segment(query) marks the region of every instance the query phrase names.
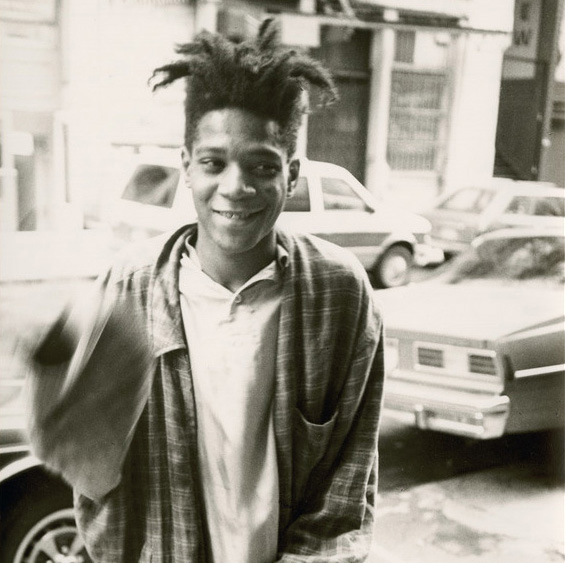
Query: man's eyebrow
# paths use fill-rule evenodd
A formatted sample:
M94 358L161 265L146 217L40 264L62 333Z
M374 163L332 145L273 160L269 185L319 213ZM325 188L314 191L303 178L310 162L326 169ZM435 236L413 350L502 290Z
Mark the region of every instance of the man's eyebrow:
M245 156L258 157L262 157L281 158L280 153L276 149L267 147L252 147L243 151Z
M222 155L226 153L226 149L212 145L204 145L202 146L195 146L194 149L194 153L197 154L206 153L210 154L211 153L215 154Z

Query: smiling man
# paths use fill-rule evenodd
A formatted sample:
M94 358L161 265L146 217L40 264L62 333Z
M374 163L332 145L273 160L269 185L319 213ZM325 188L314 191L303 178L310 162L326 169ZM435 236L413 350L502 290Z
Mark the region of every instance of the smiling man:
M363 562L369 553L376 490L378 426L383 388L382 327L365 271L349 252L313 237L280 231L275 224L287 198L292 196L300 168L294 156L298 129L305 109L303 91L308 85L317 87L329 102L336 97L329 73L311 58L280 46L275 22L268 20L261 26L257 39L237 44L207 32L177 49L183 58L154 71L155 89L182 78L187 84L185 145L182 154L186 183L192 190L198 222L133 248L114 265L102 281L108 300L129 297L143 316L157 362L152 387L128 449L119 484L96 500L75 488L77 522L94 562L245 563Z

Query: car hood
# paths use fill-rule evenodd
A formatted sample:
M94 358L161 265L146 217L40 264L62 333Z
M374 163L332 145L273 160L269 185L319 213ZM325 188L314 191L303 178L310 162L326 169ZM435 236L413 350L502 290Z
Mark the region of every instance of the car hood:
M420 339L422 335L435 336L442 336L442 341L452 344L482 346L508 335L551 322L563 317L564 296L562 292L508 287L468 287L429 282L377 292L377 299L381 304L385 326L388 334L393 336L399 332L408 332Z
M426 234L431 232L431 225L428 219L418 214L398 208L396 206L384 203L379 203L375 208L374 213L369 216L373 223L377 224L383 230L397 231L401 228L406 229L413 233L421 233Z

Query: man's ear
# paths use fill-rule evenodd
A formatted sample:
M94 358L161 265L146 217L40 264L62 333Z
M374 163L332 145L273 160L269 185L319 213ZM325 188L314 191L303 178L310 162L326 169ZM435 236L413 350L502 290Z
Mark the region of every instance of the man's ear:
M181 152L181 156L185 185L190 188L190 182L189 177L188 170L191 160L191 156L190 152L186 146L183 146Z
M299 159L293 159L289 164L289 171L287 189L287 197L291 197L293 195L297 182L299 176L300 168L300 163Z

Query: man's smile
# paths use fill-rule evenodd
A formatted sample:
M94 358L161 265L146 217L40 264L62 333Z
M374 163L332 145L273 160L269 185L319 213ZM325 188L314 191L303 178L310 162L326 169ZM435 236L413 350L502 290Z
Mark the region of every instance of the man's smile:
M223 217L228 219L239 220L245 220L260 213L260 210L256 211L232 211L224 210L226 211L218 210L214 210L214 214L215 213Z

